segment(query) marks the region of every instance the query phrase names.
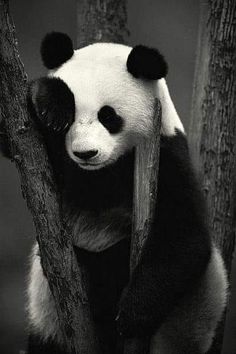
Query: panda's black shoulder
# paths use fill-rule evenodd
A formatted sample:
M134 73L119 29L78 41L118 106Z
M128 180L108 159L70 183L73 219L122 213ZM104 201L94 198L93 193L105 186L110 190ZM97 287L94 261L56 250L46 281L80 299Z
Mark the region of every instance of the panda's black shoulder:
M178 213L184 213L192 210L196 211L200 214L205 212L205 207L199 181L196 174L189 152L188 143L186 135L178 130L176 130L176 134L172 136L161 136L160 153L160 157L159 178L158 182L159 198L164 206L169 201L181 207L178 211ZM182 200L189 204L183 205ZM202 218L204 218L203 214Z

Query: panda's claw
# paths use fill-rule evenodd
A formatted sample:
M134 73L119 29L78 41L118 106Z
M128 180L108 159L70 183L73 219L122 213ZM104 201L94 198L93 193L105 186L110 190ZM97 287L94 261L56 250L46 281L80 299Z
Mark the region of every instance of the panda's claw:
M63 123L63 124L56 122L56 123L53 127L54 132L59 133L60 133L64 132L67 127L68 127L68 123L64 122Z
M67 122L64 127L62 131L64 132L68 127L69 126L69 122Z
M59 119L54 119L53 122L52 127L53 131L57 133L58 132L60 131L61 127L61 122L57 120Z
M54 126L53 127L53 131L57 133L58 131L59 133L60 127L61 126L56 125Z
M58 131L63 133L64 132L66 131L69 126L70 125L68 121L65 121L63 125L61 125Z
M40 110L38 114L37 115L41 123L42 121L42 124L45 124L48 120L48 108L46 108L41 110Z
M52 123L52 127L51 127L54 132L56 132L58 128L58 122L54 121Z
M51 123L50 121L46 123L46 127L48 128L52 128L52 121Z
M57 128L57 132L61 132L64 131L64 128L66 124L66 122L63 122L63 124L59 124Z
M56 130L57 133L59 133L63 131L63 126L58 126Z
M40 112L40 117L44 119L45 118L47 114L47 110L44 110Z

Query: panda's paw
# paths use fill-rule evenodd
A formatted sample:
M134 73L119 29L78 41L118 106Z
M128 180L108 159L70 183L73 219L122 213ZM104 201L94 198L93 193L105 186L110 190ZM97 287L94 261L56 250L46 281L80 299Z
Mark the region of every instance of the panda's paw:
M152 321L148 321L150 320L145 316L143 316L130 312L132 311L126 312L121 311L118 315L116 320L117 322L117 330L120 335L126 338L138 338L143 337L147 335L152 335L155 331L155 326L154 326Z
M150 314L150 311L148 311L145 304L140 303L140 299L139 299L131 294L126 290L125 294L121 299L119 312L116 319L117 323L117 330L120 335L129 338L136 338L146 336L154 333L156 329L156 324L154 320L153 314Z
M41 124L43 126L49 130L56 133L60 133L66 131L69 125L69 123L67 119L62 117L58 117L58 115L56 115L48 109L42 109L37 112L37 117Z
M33 118L36 118L36 122L39 123L40 127L47 131L57 133L67 132L74 119L74 97L72 93L67 86L62 80L55 78L44 77L33 81L29 83L28 90L27 100L29 109L33 114Z

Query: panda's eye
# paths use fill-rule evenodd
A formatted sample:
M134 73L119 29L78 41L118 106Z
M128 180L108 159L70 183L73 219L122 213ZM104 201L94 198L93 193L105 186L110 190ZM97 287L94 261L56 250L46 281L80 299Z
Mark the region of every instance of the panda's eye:
M116 112L113 108L107 105L101 108L98 113L98 119L108 131L112 134L116 134L120 132L123 126L123 120Z

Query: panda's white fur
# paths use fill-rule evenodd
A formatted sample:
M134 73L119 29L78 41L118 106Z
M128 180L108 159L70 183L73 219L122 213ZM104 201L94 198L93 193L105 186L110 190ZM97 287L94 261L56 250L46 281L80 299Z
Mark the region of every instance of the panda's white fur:
M99 43L75 51L71 59L57 69L50 72L49 76L60 78L65 82L74 94L76 107L75 120L67 133L66 142L66 148L71 158L81 164L71 150L89 150L95 148L99 150L98 156L94 158L94 166L86 167L90 169L100 168L114 161L127 150L134 146L140 136L148 136L152 128L152 120L155 97L160 99L162 107L162 135L173 136L178 128L182 133L185 131L176 111L164 79L155 82L135 79L126 69L126 60L132 48L123 45ZM227 297L227 279L222 259L217 249L213 246L212 256L197 292L188 301L183 301L162 326L152 340L151 347L151 354L181 354L175 352L175 345L179 338L186 339L183 348L188 345L188 338L193 337L201 342L203 354L208 349L217 324L221 317ZM50 337L59 342L61 337L56 311L47 281L43 274L38 253L38 245L35 245L32 255L32 262L28 290L29 303L28 308L31 326L45 341ZM98 110L106 104L112 106L120 116L125 118L125 123L121 134L111 136L98 120L97 115ZM103 249L115 243L125 236L116 234L110 242L106 227L104 231L100 230L101 239L108 240L106 244L97 246ZM74 240L75 245L91 250L95 250L87 243L83 244L84 240L89 238L87 233ZM94 233L94 229L90 227L90 236ZM80 222L84 223L82 215Z

